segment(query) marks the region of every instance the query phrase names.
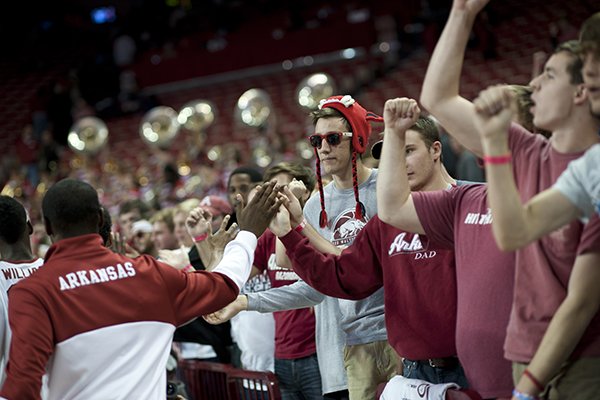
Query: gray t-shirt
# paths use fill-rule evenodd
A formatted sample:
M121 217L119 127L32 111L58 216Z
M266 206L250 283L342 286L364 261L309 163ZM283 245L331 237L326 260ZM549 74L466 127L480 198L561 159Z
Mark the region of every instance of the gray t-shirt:
M558 190L570 200L575 205L581 210L586 218L591 217L594 212L600 214L600 144L596 144L586 151L582 157L569 163L568 167L560 176L553 187Z
M317 357L320 371L323 394L347 389L347 380L344 365L343 353L344 341L344 334L340 324L341 314L337 299L324 295L300 280L293 284L272 289L264 292L247 294L248 302L248 310L258 311L262 313L304 308L314 306L315 308Z
M304 214L307 221L317 230L320 235L338 247L346 247L351 244L360 231L377 212L376 189L377 170L374 168L368 179L359 186L359 198L366 208L366 214L362 220L357 220L355 216L356 202L353 189L338 189L333 182L324 187L325 208L328 216L328 225L324 228L319 227L319 217L321 210L319 193L314 194L307 202L304 208ZM341 325L346 335L346 345L364 344L387 339L384 314L384 296L383 287L370 296L362 300L357 301L338 299L342 316Z
M351 345L368 343L381 340L387 340L387 333L385 327L383 301L383 288L367 298L359 301L352 301L333 298L322 294L301 280L292 285L275 288L264 292L247 294L248 300L248 309L263 312L270 312L315 306L316 328L316 346L324 393L330 393L348 388L344 365L343 352L344 343ZM377 170L373 170L369 178L359 186L359 197L366 209L366 217L364 221L358 221L353 217L356 205L353 189L340 190L334 187L333 182L324 188L326 210L330 220L328 225L334 228L320 229L318 222L320 211L320 200L318 194L313 195L304 207L304 213L308 222L324 237L339 246L346 246L350 244L368 220L376 214L376 184Z

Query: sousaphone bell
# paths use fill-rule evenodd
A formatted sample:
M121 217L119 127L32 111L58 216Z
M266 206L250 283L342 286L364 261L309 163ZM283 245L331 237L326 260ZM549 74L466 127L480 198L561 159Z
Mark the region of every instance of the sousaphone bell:
M69 147L78 154L85 155L91 155L95 154L103 148L107 144L109 132L107 126L101 119L91 116L80 118L71 128L67 138Z
M296 90L296 100L301 107L307 110L316 110L320 101L334 95L336 91L336 86L332 77L325 73L316 73L306 77L306 78L301 81Z
M141 138L149 145L161 148L167 148L178 135L180 128L180 124L178 121L178 114L173 108L165 106L158 106L148 111L143 118L139 129Z
M270 97L265 90L254 88L248 90L241 95L237 102L235 112L237 120L246 125L253 127L261 127L265 125L271 113L272 105Z
M185 128L194 132L201 132L207 129L214 122L216 114L216 107L209 101L199 99L201 100L194 100L187 103L182 107L178 115L178 122Z

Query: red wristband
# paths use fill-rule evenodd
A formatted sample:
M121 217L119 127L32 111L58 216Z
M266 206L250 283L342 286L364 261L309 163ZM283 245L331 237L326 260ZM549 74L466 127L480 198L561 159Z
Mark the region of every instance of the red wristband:
M293 229L299 233L303 232L302 231L305 227L307 223L306 219L302 218L304 219Z
M543 392L545 388L535 376L527 369L525 369L523 373L523 375L529 378L530 380L536 387L540 392Z
M510 163L512 159L511 153L509 153L504 155L498 156L487 156L487 155L483 157L484 164L493 165L498 165Z
M208 233L204 233L204 234L197 236L193 238L194 242L200 242L204 240L208 237Z

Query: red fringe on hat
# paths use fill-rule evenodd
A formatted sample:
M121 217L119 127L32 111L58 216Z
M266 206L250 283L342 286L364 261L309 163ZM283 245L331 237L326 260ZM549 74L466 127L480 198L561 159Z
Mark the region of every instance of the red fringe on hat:
M365 213L365 209L364 205L360 202L359 197L358 182L357 171L356 154L356 150L352 149L352 175L354 195L356 200L355 217L358 220L362 220Z
M328 219L325 207L324 193L322 181L320 163L320 159L317 148L313 148L316 156L316 173L317 181L320 197L321 210L319 220L319 224L321 228L325 228L327 225Z

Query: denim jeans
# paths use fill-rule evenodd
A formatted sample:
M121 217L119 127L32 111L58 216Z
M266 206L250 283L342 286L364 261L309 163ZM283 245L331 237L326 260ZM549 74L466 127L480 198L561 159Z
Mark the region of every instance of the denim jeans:
M462 388L468 388L468 383L463 368L458 361L456 366L449 368L442 368L432 367L425 363L403 359L403 376L407 378L424 380L433 384L450 383L456 383Z
M323 400L322 391L321 378L316 354L307 357L295 359L275 359L275 374L277 375L282 396L282 400Z

